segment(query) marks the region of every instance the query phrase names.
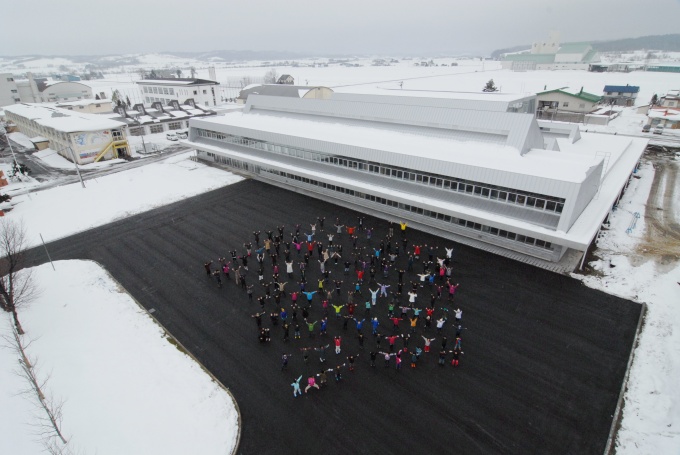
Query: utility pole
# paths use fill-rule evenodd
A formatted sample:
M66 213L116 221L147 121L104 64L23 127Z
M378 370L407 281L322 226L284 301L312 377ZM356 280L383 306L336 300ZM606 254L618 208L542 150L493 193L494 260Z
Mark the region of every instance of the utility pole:
M67 146L73 161L79 178L82 186L82 188L86 188L79 169L74 152L70 146Z

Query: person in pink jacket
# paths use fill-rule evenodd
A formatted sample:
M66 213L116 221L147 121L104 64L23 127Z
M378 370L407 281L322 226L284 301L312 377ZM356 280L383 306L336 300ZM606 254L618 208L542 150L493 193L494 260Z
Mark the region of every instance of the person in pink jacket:
M308 384L305 389L305 393L308 393L308 390L313 387L317 389L319 389L319 385L317 384L315 379L314 376L310 376L308 379Z

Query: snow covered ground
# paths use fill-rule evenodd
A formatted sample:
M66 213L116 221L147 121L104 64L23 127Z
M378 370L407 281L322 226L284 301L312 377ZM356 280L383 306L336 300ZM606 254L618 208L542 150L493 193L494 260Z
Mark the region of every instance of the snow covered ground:
M64 400L63 425L72 449L78 453L178 453L227 454L233 449L238 434L236 409L230 397L198 365L168 342L161 330L97 264L85 261L55 262L57 272L48 263L34 270L42 295L28 308L19 312L30 343L29 353L39 360L41 375L50 377L48 390L56 400ZM48 241L239 181L241 177L190 161L190 152L152 164L88 181L85 190L77 183L14 198L15 207L6 217L23 221L28 231L28 242L33 246L40 242L39 232ZM3 386L0 398L0 454L34 454L42 451L35 421L36 406L18 393L26 388L14 371L18 365L12 350L0 349L0 382ZM8 336L10 319L4 314L0 332Z
M28 355L36 367L39 380L48 380L42 391L55 402L62 403L62 431L68 441L69 454L208 454L223 455L231 453L237 441L239 420L236 406L231 396L191 358L169 341L164 331L152 319L98 264L88 261L60 261L55 263L56 272L48 263L33 269L33 278L43 293L20 313ZM19 371L18 354L11 349L0 348L0 454L31 455L45 452L40 435L46 429L35 424L41 416L35 397L20 393L29 387L26 380L15 373ZM3 312L0 322L0 334L11 337L11 316ZM11 344L5 339L0 341L4 346Z
M14 197L12 201L16 206L7 216L23 221L27 229L27 241L30 246L40 245L40 234L48 242L148 210L160 206L240 181L241 177L191 161L190 157L195 152L188 152L156 163L86 181L86 189L78 183L61 186L48 190Z
M636 347L624 404L623 417L617 440L617 455L660 454L678 453L680 442L680 392L677 387L680 376L680 311L680 263L676 260L664 260L640 254L639 247L646 234L645 211L657 209L646 205L655 170L649 162L639 170L640 179L634 179L617 209L610 218L611 226L600 238L596 254L602 259L590 264L603 276L587 276L573 275L588 286L618 296L647 304L647 315ZM630 233L626 232L636 212L641 214L636 226Z

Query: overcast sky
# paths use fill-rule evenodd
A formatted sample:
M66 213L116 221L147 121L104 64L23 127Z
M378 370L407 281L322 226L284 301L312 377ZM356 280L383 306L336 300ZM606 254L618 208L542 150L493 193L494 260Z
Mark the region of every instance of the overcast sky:
M430 55L435 54L488 53L495 49L543 40L552 29L560 32L562 42L596 40L673 33L680 31L680 0L347 0L330 2L326 0L158 0L37 0L12 2L8 0L0 15L0 55L19 55L23 54L64 55L139 53L170 51L257 50L294 51L321 55L350 54Z

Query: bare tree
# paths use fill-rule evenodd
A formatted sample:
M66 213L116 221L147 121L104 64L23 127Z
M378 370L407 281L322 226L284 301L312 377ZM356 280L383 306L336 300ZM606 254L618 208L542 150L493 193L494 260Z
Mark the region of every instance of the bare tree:
M249 85L252 84L252 78L249 76L245 76L241 78L240 82L241 88L244 88Z
M55 455L65 455L71 453L67 439L61 429L63 401L56 400L47 392L47 384L50 378L39 379L37 371L37 360L29 357L27 351L31 343L26 341L13 326L12 336L2 336L16 353L20 367L17 374L27 381L28 387L19 393L26 397L32 402L37 404L37 408L41 410L35 423L30 424L37 428L36 434L41 438L42 442L48 453Z
M278 81L278 76L277 72L275 68L272 68L266 72L264 76L264 83L267 84L274 84Z
M11 219L3 218L0 223L0 306L4 311L12 313L15 326L19 336L25 333L18 319L17 309L31 301L35 297L36 291L34 284L31 278L31 269L22 270L24 263L24 255L26 247L26 231L22 222L17 222Z

